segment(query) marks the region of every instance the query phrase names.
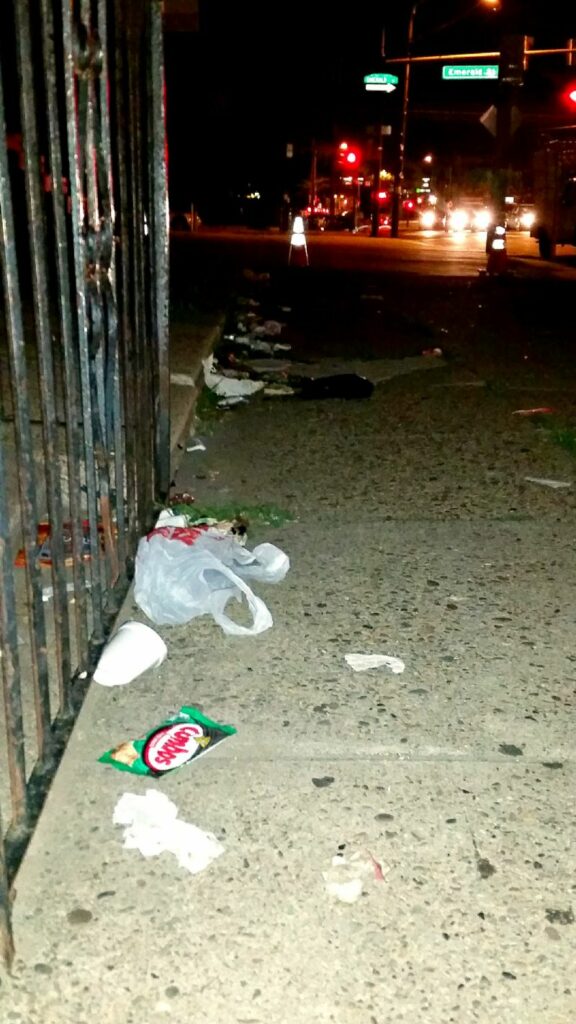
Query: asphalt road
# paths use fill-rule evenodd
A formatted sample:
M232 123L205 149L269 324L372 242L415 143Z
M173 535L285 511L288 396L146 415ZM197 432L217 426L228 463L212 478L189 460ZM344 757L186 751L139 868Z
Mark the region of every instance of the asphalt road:
M536 243L524 233L508 234L508 277L486 277L485 238L480 234L448 235L436 232L412 232L395 239L319 233L308 239L309 267L288 265L288 239L275 235L228 231L204 232L172 239L172 291L174 308L185 317L190 309L208 305L226 306L245 285L244 271L272 272L272 285L267 294L270 313L281 302L294 308L286 333L299 359L324 355L347 356L351 351L359 358L417 355L427 348L440 347L447 356L463 359L480 373L542 382L548 372L560 372L568 376L574 373L574 284L576 280L576 257L570 249L555 262L545 262L536 255Z
M310 233L307 237L309 261L312 268L373 272L404 271L425 276L475 276L486 267L485 237L484 233L450 233L404 229L397 240L389 237L374 238L346 233ZM172 279L174 294L179 297L187 295L197 279L205 280L217 269L225 276L231 269L243 266L267 269L280 268L289 262L289 237L273 232L253 232L230 229L204 229L194 234L176 233L172 235ZM516 275L576 280L576 248L562 247L557 261L542 261L538 255L536 242L523 232L509 232L507 238L509 265Z

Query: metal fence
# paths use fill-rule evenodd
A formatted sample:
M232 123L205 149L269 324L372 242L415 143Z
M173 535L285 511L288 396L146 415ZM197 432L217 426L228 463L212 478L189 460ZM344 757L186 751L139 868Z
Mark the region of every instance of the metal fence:
M150 523L155 501L166 495L169 485L168 250L161 0L4 0L0 12L0 527L0 659L3 693L0 711L0 956L9 964L12 958L11 903L14 879L81 702L98 655L129 584L137 539Z

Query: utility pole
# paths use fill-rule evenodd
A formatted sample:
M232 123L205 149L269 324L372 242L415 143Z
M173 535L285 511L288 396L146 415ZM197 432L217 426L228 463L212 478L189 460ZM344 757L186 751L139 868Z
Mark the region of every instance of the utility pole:
M313 212L317 189L317 148L316 141L312 139L311 169L310 176L310 188L309 205L312 212Z
M377 129L378 133L377 144L377 154L376 169L373 186L374 192L373 196L372 211L371 236L378 237L379 231L379 216L380 202L379 197L381 173L383 164L383 147L384 125L380 124Z
M499 66L496 130L496 165L498 177L496 188L497 193L495 197L500 208L504 206L504 198L510 189L511 169L512 161L511 156L512 140L516 125L515 121L519 114L519 105L520 89L523 84L525 37L517 33L503 33L501 40L501 48Z
M404 71L402 103L398 136L398 146L393 188L391 215L391 237L398 238L402 194L404 179L405 153L410 87L411 58L414 34L414 25L416 13L420 0L416 0L411 9L408 25L407 40L407 56Z
M517 125L515 121L519 115L520 90L523 85L528 38L521 33L522 4L521 0L503 0L502 10L500 14L501 28L496 129L496 158L497 178L495 199L499 208L499 213L504 213L505 197L510 190L512 159L512 138Z

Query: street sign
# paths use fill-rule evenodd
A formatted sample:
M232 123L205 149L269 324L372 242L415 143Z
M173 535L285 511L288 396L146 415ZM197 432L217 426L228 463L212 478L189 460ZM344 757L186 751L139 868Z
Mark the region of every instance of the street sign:
M479 119L481 124L495 137L497 133L497 118L498 120L497 108L492 104L485 113Z
M399 80L396 75L385 73L375 73L364 76L364 83L366 91L378 91L391 92L395 90Z
M499 69L498 65L443 65L442 70L442 78L446 80L487 80L494 80L498 79Z
M485 128L495 137L497 136L498 126L498 112L496 107L492 104L488 109L479 119ZM521 123L522 117L519 110L516 106L512 106L510 110L510 133L513 135Z

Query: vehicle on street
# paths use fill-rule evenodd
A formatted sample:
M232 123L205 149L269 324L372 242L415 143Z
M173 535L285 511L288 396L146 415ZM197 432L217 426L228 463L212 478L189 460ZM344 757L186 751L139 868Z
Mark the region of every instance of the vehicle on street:
M516 204L507 209L505 224L507 230L512 231L530 231L536 219L536 208L534 204Z
M543 134L541 146L535 155L534 168L534 197L537 212L529 234L537 240L540 254L543 259L554 259L557 246L576 245L576 125L567 128Z
M487 231L494 220L495 216L494 210L484 200L470 199L463 199L454 202L447 208L444 221L445 229L452 232L475 231Z
M381 215L378 227L378 235L382 235L389 234L391 224L389 215ZM353 231L354 234L368 236L372 235L372 224L370 220L366 222L358 225Z
M326 218L325 230L332 232L337 231L354 231L354 216L353 211L349 210Z
M419 219L419 225L421 229L426 230L438 229L443 227L444 215L436 206L428 205L421 208L418 213Z

